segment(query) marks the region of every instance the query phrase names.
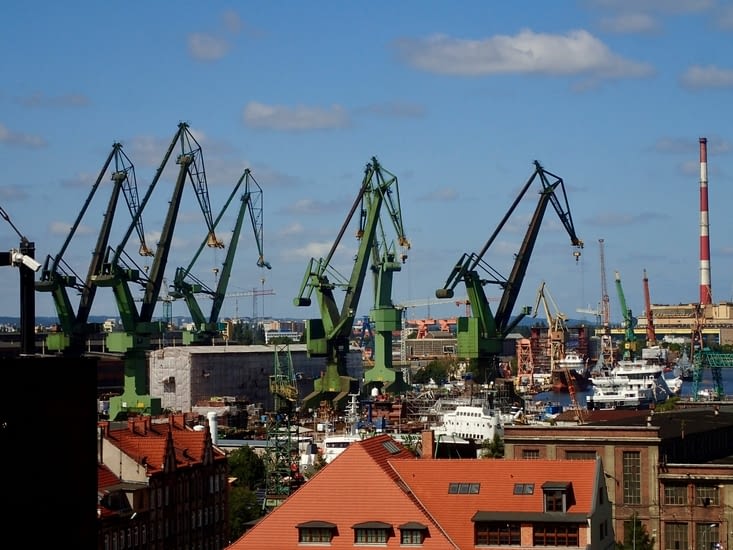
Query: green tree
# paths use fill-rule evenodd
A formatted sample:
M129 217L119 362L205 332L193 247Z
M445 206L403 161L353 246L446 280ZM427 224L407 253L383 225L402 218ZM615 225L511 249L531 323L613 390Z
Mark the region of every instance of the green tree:
M266 475L266 471L264 461L248 445L244 445L228 455L228 462L230 475L235 478L234 486L245 487L253 491L256 487L264 485Z
M616 541L616 550L654 550L655 539L649 535L645 525L641 521L637 513L634 513L631 519L624 522L624 542Z
M245 486L234 486L230 488L229 499L229 517L230 537L232 541L237 539L244 533L247 523L261 516L261 507L258 505L256 493Z
M424 384L429 383L431 379L438 384L442 384L448 381L449 377L449 372L452 367L452 363L448 360L433 360L424 367L418 370L413 377L413 382Z
M491 441L487 440L483 441L481 449L481 458L503 458L505 450L503 441L499 434L496 433Z

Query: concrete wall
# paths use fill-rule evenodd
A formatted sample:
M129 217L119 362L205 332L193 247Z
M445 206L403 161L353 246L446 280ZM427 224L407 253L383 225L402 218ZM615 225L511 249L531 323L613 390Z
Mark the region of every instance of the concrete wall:
M288 369L287 355L282 347L259 345L245 346L231 345L227 346L199 346L169 347L154 351L149 354L150 395L161 398L162 408L178 412L190 412L197 402L215 397L232 397L237 400L263 404L264 410L272 410L273 399L269 391L269 377L274 374L276 348L279 352L279 367L284 371ZM325 358L308 358L305 344L291 344L289 350L301 397L311 392L313 388L313 379L319 378L326 365ZM360 351L350 353L347 369L350 376L363 380L363 370Z

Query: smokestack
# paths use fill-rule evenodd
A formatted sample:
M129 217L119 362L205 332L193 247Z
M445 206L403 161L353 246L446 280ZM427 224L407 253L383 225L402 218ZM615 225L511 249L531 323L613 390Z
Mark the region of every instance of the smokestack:
M707 138L699 138L700 156L700 305L712 304L710 260L709 225L708 194L707 159Z

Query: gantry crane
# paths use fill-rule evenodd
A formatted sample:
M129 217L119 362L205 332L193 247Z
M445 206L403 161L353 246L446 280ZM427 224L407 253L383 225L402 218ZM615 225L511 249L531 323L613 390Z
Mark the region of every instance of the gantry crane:
M212 226L216 228L241 186L245 185L238 214L225 259L220 270L216 290L212 289L201 280L191 273L202 251L208 243L208 239L204 239L187 268L179 267L176 271L173 288L173 296L183 298L187 305L193 321L194 331L183 343L210 344L219 333L219 317L224 301L240 236L245 213L249 212L258 252L257 267L271 269L271 265L264 260L263 245L263 198L262 189L251 174L250 169L246 169L229 196L224 206ZM209 316L205 315L197 301L196 296L199 292L207 295L213 300Z
M167 151L126 233L116 249L108 248L103 260L99 264L99 269L91 278L93 285L112 288L124 331L108 333L106 341L107 349L124 354L125 369L123 394L110 399L110 418L115 419L130 413L160 414L160 398L148 396L146 380L146 352L150 347L151 338L159 336L165 329L163 322L153 322L153 314L159 298L176 223L186 181L190 179L205 220L207 232L207 243L210 247L223 248L223 243L216 238L211 211L201 148L185 123L180 123ZM139 269L126 252L126 245L160 178L168 161L177 145L181 149L176 161L180 168L173 189L157 249L149 270ZM139 285L143 291L140 308L136 306L130 284Z
M457 344L460 355L477 360L479 369L486 378L494 378L498 372L498 356L502 351L503 342L512 329L532 310L526 306L521 313L512 319L513 309L519 294L547 205L551 203L570 237L577 262L584 243L577 237L570 212L563 180L559 177L545 170L538 161L534 161L535 169L504 217L479 253L464 253L454 267L443 288L436 290L436 298L453 298L455 287L460 283L464 283L471 306L471 317L462 317L457 320ZM540 197L521 246L517 254L509 277L505 279L482 259L503 228L536 178L542 183ZM492 314L484 289L486 283L498 284L503 290L496 312ZM478 271L479 267L489 275L489 279L482 278Z
M375 249L382 250L379 242L384 242L384 224L381 218L382 210L386 209L386 215L396 232L398 245L405 251L411 246L404 233L397 178L381 167L376 158L372 157L371 162L367 164L363 180L357 196L339 233L327 256L318 260L310 259L298 296L294 300L295 306L306 307L311 304L311 296L315 292L321 314L320 318L306 320L307 351L310 357L326 357L326 367L320 379L314 380L314 391L303 399L303 406L318 409L322 401L328 401L332 408L340 410L348 394L359 393L358 381L347 374L347 357L351 333L369 262ZM334 256L349 225L358 210L358 227L356 235L359 242L350 277L346 279L333 266ZM385 312L382 325L399 323L399 310L389 313ZM333 291L338 288L344 289L344 298L340 308ZM383 265L376 268L394 270L395 265ZM404 251L399 260L404 262L407 256Z
M637 323L637 319L632 315L632 311L627 306L626 301L621 282L620 274L617 270L615 273L615 282L624 323L624 349L622 357L625 360L633 360L636 356L636 350L637 344L634 329Z
M123 150L120 143L115 142L88 196L59 252L54 257L48 256L44 263L40 278L35 284L36 292L51 292L59 321L60 332L50 333L46 340L46 347L52 351L57 351L70 356L79 356L84 353L85 341L89 334L99 332L99 327L88 322L97 288L92 282L92 278L99 271L104 253L108 246L120 195L124 196L129 212L135 221L132 225L139 239L138 253L142 256L153 256L146 243L142 218L139 214L140 204L134 166ZM87 274L86 279L81 280L66 262L64 256L92 202L99 189L105 175L112 166L111 179L113 184ZM80 296L77 309L75 312L68 293L68 288L73 288Z

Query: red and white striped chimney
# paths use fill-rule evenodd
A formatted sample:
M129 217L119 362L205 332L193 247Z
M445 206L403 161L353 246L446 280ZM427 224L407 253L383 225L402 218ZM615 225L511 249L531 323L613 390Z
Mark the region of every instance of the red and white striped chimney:
M710 260L709 225L708 194L707 157L707 138L699 138L700 158L700 305L712 304Z

